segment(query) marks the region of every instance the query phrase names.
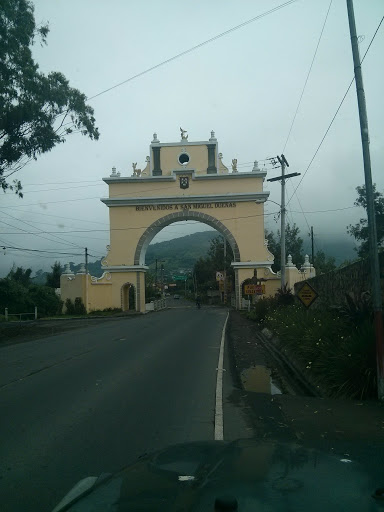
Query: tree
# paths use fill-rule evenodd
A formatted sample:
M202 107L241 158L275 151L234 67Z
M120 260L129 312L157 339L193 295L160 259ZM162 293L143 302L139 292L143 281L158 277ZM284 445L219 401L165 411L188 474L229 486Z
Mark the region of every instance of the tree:
M336 269L336 261L334 257L326 256L326 255L323 250L319 250L316 252L315 259L315 265L314 265L316 272L317 275L324 274L324 273L332 271Z
M18 283L27 288L30 285L31 279L30 277L32 272L31 268L25 269L23 267L19 267L15 268L15 264L6 277L10 280Z
M47 75L40 73L38 66L33 59L31 49L36 39L40 39L42 45L45 44L49 29L47 25L37 27L34 18L34 7L30 0L2 0L0 10L0 183L3 190L12 189L22 198L21 181L15 180L10 185L9 178L37 156L49 151L58 144L65 142L67 136L72 133L81 133L97 140L100 136L93 115L93 109L86 104L86 96L78 90L70 87L68 81L61 72L52 72Z
M195 263L193 272L196 276L199 288L203 291L213 288L217 289L216 272L224 270L224 244L223 239L221 236L211 240L207 255L205 258L201 258ZM227 240L226 243L226 254L225 263L227 279L231 279L234 274L233 268L231 264L233 260L233 252Z
M295 223L292 226L287 222L285 231L286 241L286 256L291 255L294 264L299 268L304 263L303 244L303 240L299 235L300 230ZM273 232L266 232L265 236L268 241L268 248L275 258L272 267L272 269L276 272L281 269L281 254L280 233L279 229L276 236Z
M0 311L4 312L4 308L8 308L9 314L22 313L33 313L35 305L37 307L39 316L43 316L60 314L62 309L62 302L53 289L45 286L31 284L30 279L31 269L24 270L22 267L13 267L6 278L0 279Z
M52 267L51 266L52 272L47 274L46 279L46 286L53 288L60 288L60 277L63 272L62 268L61 263L56 261Z
M361 218L358 224L347 226L347 232L357 240L361 244L357 251L360 258L368 256L369 250L369 234L367 218ZM373 190L375 211L377 235L378 249L383 246L384 238L384 195L376 190L376 186L374 183ZM354 203L354 205L363 207L367 212L367 205L365 185L356 187L356 189L358 196Z

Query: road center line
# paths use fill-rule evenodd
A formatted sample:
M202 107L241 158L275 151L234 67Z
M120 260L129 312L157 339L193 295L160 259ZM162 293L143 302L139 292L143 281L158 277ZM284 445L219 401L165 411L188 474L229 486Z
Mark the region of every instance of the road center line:
M214 440L224 440L223 431L223 373L224 345L225 341L226 327L229 315L229 311L228 313L223 327L222 333L217 371L215 410L214 433Z

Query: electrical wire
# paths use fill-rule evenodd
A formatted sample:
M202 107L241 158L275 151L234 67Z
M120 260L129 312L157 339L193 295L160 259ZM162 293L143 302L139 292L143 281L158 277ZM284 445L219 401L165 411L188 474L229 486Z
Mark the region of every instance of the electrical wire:
M324 141L333 123L336 118L339 111L352 85L355 80L355 77L353 77L334 115L323 136L316 150L300 180L287 204L288 205L297 191L302 182L307 174L312 164ZM371 40L363 57L359 63L362 64L369 50L384 19L384 16L383 16L377 27L375 32Z
M1 246L2 249L8 249L24 251L40 253L45 253L55 255L66 255L79 256L83 256L83 254L76 253L62 252L61 252L46 250L31 249L18 247L14 246Z
M300 107L301 103L311 71L316 57L325 27L331 7L333 0L331 0L328 7L327 11L317 43L313 57L308 71L302 91L299 100L295 113L293 117L287 137L283 148L282 153L284 153L286 147L289 140L298 111Z
M258 20L283 8L297 1L298 0L290 0L286 2L250 19L223 32L178 54L170 58L165 60L160 63L145 70L94 95L87 98L87 102L100 96L129 82L169 63L202 47L241 28Z

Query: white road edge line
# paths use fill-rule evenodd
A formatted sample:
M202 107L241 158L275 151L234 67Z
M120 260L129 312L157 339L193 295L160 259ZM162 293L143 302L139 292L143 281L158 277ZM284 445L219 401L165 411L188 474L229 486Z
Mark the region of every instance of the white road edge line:
M224 345L225 341L226 327L229 315L229 311L228 313L223 327L222 333L217 370L216 392L215 405L214 435L214 440L224 440L223 429L223 373Z

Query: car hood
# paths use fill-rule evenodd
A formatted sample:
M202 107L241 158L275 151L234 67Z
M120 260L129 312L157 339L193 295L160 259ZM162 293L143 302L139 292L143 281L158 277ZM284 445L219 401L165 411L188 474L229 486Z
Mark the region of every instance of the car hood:
M135 463L116 473L87 478L78 483L53 511L58 512L112 511L116 512L141 511L213 511L215 500L222 499L224 503L237 502L239 512L260 511L277 512L284 511L339 512L344 510L349 512L384 511L384 500L374 492L384 485L384 472L368 468L343 454L337 455L304 445L272 441L240 440L235 442L199 442L176 445L152 454L140 457Z

